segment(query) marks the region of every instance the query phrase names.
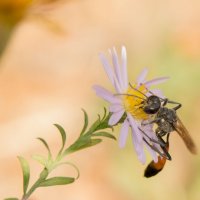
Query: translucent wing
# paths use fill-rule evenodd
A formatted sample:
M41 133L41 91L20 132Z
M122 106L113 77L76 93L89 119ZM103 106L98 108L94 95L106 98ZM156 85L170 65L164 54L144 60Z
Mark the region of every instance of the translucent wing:
M183 140L189 151L193 154L197 154L197 149L195 144L193 140L189 134L188 130L185 127L181 121L178 117L177 115L177 122L173 124L174 127L177 132Z

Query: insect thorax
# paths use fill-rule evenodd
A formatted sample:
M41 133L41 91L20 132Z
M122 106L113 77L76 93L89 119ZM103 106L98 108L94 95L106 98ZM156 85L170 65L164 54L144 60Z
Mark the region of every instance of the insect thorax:
M163 120L171 124L175 123L177 120L177 116L175 110L164 107L161 107L157 114L157 118L160 118L162 122L162 119L165 119Z

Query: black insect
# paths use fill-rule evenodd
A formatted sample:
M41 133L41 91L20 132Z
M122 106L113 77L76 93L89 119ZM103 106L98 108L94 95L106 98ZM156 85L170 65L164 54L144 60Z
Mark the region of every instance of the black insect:
M150 91L148 92L151 94L148 98L144 93L135 88L130 84L131 88L135 90L140 93L144 96L143 100L141 103L139 108L144 110L143 111L147 114L153 115L152 116L152 120L148 121L147 123L143 122L142 123L143 126L150 124L157 124L157 128L156 128L155 132L158 138L162 141L162 137L174 131L176 131L181 137L185 143L187 147L191 153L196 154L197 150L195 145L189 133L177 115L176 112L180 107L181 109L181 104L170 100L166 98L164 99L159 97L155 95ZM172 108L165 107L169 104L175 104L176 106ZM161 141L161 146L163 146Z
M189 134L188 130L185 127L177 115L176 112L180 107L181 109L181 104L167 99L167 98L164 99L159 97L155 95L152 92L148 91L151 95L148 97L140 91L135 88L131 85L130 85L132 88L142 94L143 94L144 98L139 108L144 110L143 111L147 114L148 114L152 115L152 119L149 121L145 123L144 122L140 125L144 126L150 124L157 124L157 128L155 129L155 133L158 139L158 141L156 141L147 136L147 135L144 131L140 129L141 132L148 137L151 142L152 143L148 142L144 137L143 139L146 144L160 155L159 158L158 163L154 163L153 161L148 165L145 171L145 177L150 177L155 175L160 171L162 170L165 164L166 160L171 160L171 157L168 151L169 151L169 136L171 132L176 131L180 136L183 140L188 149L192 154L196 154L197 153L197 149L193 140ZM162 150L162 152L154 145L155 143L159 144ZM168 108L167 105L169 104L175 104L176 106L172 108ZM165 136L167 136L166 143L163 138Z
M195 154L197 153L197 149L193 140L189 134L188 130L185 127L175 112L180 108L181 108L181 104L170 100L166 98L161 98L157 96L150 91L146 90L152 95L148 96L146 95L130 84L129 84L132 89L138 92L144 96L140 97L136 95L130 94L116 94L119 95L125 95L134 97L142 100L136 109L142 109L146 114L151 115L152 119L147 122L142 122L142 126L150 124L157 124L157 128L155 129L155 133L158 139L158 140L153 139L148 136L143 130L139 128L142 133L150 140L148 141L143 137L144 142L152 149L159 154L158 160L159 159L157 163L151 162L147 167L145 171L145 177L150 177L155 175L162 170L165 164L166 160L171 160L171 157L169 153L169 136L171 132L176 131L180 136L183 140L186 146L191 153ZM176 105L175 107L171 108L166 107L170 104ZM155 144L158 144L161 148L157 148ZM166 136L166 141L164 140L164 136ZM161 149L162 151L158 150Z

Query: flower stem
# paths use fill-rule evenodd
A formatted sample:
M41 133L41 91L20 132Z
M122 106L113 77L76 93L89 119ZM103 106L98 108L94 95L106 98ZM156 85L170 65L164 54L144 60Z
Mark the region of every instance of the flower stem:
M27 193L23 195L22 199L20 200L27 200L34 191L39 187L41 182L45 180L49 174L48 170L45 168L44 168L40 174L40 177L38 179L33 185Z

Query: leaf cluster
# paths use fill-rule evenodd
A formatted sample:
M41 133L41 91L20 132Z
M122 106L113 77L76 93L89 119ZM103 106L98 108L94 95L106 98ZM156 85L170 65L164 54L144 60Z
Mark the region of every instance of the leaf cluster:
M79 150L93 146L103 141L102 140L100 137L105 137L110 138L116 140L115 136L106 131L104 130L108 128L112 128L109 124L108 126L108 121L110 117L110 113L107 114L105 107L104 109L104 114L102 118L98 114L98 119L92 124L90 128L88 128L88 116L85 110L83 110L84 114L84 125L78 139L70 146L64 151L65 156L66 155L70 153L72 153Z
M105 137L117 140L113 135L104 130L112 127L108 125L108 121L110 117L110 113L107 114L105 107L103 117L98 116L98 119L88 128L89 121L88 116L85 110L83 110L84 116L84 125L79 136L75 142L68 147L65 147L66 143L66 133L62 126L58 124L54 124L58 130L60 134L62 141L61 146L58 152L54 158L53 158L51 150L48 144L45 139L41 138L37 138L44 146L49 154L46 157L42 155L34 155L32 158L38 162L44 167L35 183L29 188L30 172L30 168L28 163L24 157L18 156L21 165L23 176L23 195L21 200L27 200L30 196L37 188L41 187L45 187L59 185L64 185L73 183L77 179L79 178L79 171L77 167L72 163L64 160L64 159L68 154L96 145L102 141L101 137ZM75 169L77 173L77 177L68 177L64 176L48 177L51 171L61 165L70 165ZM4 200L19 200L18 198L8 198Z

